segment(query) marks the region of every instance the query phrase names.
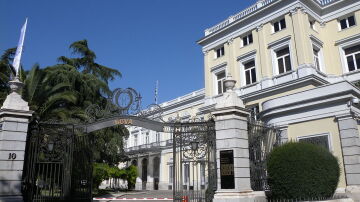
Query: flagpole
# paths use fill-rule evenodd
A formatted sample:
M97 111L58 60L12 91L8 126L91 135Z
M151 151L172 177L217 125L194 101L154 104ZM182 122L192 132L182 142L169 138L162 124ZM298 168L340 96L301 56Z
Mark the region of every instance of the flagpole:
M13 62L13 67L15 70L16 74L15 78L18 78L19 76L20 63L23 47L25 36L26 31L27 23L28 18L26 18L25 22L21 30L20 36L18 44L15 55Z

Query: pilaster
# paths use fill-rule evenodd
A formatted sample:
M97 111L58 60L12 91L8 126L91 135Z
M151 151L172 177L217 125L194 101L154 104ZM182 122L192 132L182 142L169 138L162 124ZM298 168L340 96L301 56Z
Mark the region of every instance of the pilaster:
M349 196L356 200L360 200L360 137L358 129L358 123L351 114L347 114L342 116L338 116L337 119L338 124L342 150L346 181L347 186L346 191Z
M15 77L15 80L10 82L12 93L8 95L0 110L0 201L22 201L22 195L21 190L24 160L25 158L25 149L27 137L27 133L29 120L32 115L32 111L30 111L27 103L23 100L18 92L23 84Z

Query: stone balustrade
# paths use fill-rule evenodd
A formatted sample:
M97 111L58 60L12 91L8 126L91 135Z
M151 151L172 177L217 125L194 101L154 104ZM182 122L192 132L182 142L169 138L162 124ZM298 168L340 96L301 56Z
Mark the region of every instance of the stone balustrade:
M260 0L255 4L236 14L217 24L216 25L205 30L205 36L207 36L230 25L231 24L242 19L247 16L253 13L261 8L279 0ZM336 1L340 1L338 0L314 0L322 6L325 6Z

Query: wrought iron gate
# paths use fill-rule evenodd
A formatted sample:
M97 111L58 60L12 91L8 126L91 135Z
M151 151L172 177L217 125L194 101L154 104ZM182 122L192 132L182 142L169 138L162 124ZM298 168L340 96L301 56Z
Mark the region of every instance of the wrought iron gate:
M280 145L280 131L273 126L269 126L260 121L257 121L249 119L248 122L248 127L249 149L250 166L251 186L252 190L257 191L264 191L268 190L266 161L269 154L272 150L276 146Z
M32 123L29 128L23 178L23 193L25 201L91 201L92 174L91 157L89 137L80 133L75 131L75 126L71 124L44 123L40 124Z
M212 201L217 186L216 167L216 153L215 122L212 120L207 122L179 123L174 123L173 132L173 191L174 201L197 201L208 202Z

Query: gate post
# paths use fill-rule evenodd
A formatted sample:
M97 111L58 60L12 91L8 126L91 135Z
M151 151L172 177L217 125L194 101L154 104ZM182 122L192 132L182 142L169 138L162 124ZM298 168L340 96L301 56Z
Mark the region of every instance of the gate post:
M23 200L21 191L23 168L28 126L29 118L31 117L33 112L29 110L28 103L24 101L18 93L23 84L16 77L14 80L9 82L10 86L12 92L8 95L0 110L0 201L21 201Z
M217 178L217 190L213 201L216 202L224 201L233 202L244 201L249 202L255 200L255 194L251 188L250 173L249 144L247 127L248 123L247 119L250 114L250 112L244 108L243 102L233 90L235 84L235 80L231 80L231 77L228 76L225 82L226 90L227 90L219 100L212 113L215 117L216 141Z

